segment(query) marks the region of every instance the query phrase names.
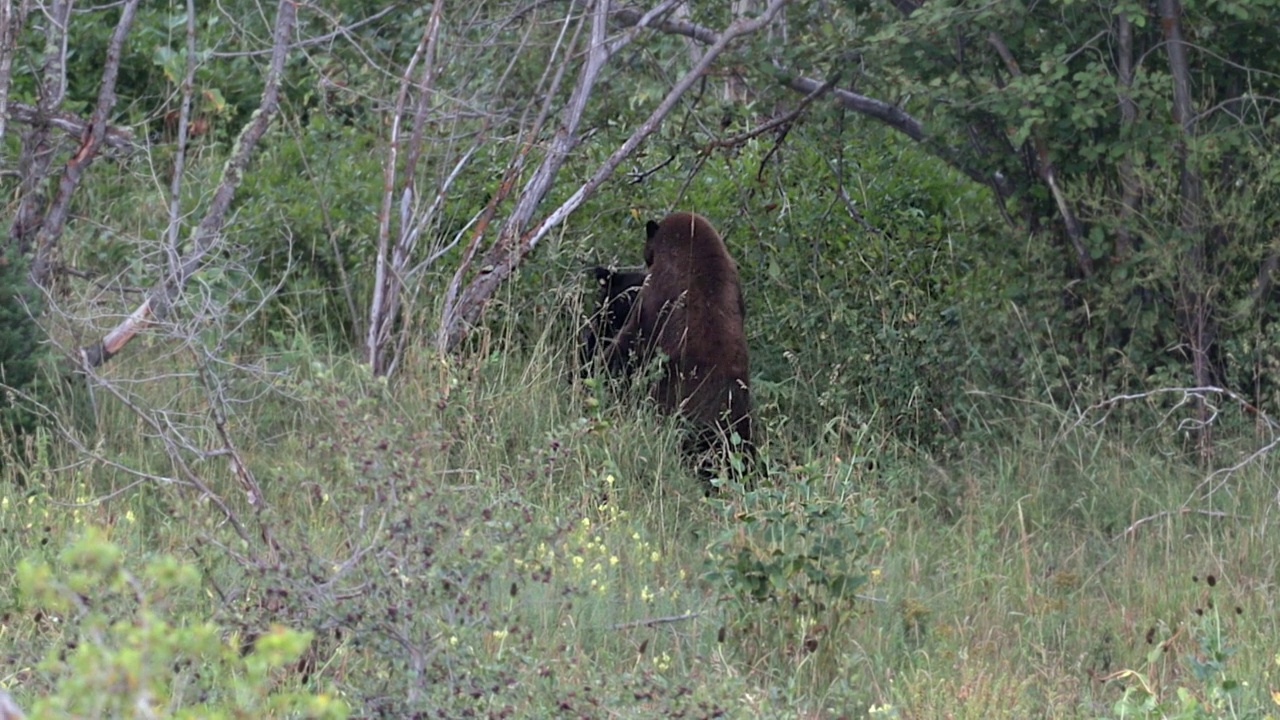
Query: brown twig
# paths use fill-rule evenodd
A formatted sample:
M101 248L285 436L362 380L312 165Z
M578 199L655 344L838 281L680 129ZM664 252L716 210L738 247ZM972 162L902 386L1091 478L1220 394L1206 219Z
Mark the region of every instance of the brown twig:
M701 612L692 612L679 615L651 618L614 624L609 629L616 630L627 629L637 627L646 627L679 622L699 617L704 614Z
M36 249L31 268L31 277L38 285L47 286L50 278L51 256L62 234L70 208L71 200L85 171L97 156L106 136L109 116L116 103L116 85L124 42L130 29L139 0L127 0L121 10L121 15L108 43L97 100L79 148L66 163L59 181L57 190L36 233Z
M280 82L297 11L296 0L279 0L273 35L273 54L267 73L260 105L242 131L224 168L222 177L208 206L208 210L191 237L191 249L181 260L175 273L170 273L153 287L146 300L101 340L80 350L85 366L98 367L115 355L145 327L164 318L192 275L204 266L209 255L219 243L226 216L253 152L278 110Z
M1111 541L1116 541L1134 533L1142 526L1159 519L1166 517L1194 514L1217 518L1234 518L1234 515L1220 511L1205 510L1182 507L1175 510L1163 511L1141 518L1133 523L1123 531L1113 537Z

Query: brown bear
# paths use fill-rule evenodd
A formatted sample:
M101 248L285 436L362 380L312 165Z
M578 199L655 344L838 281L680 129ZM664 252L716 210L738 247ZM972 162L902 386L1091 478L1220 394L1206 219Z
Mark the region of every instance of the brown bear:
M624 373L646 365L659 351L665 356L662 372L649 393L664 411L685 417L695 426L685 445L686 453L693 455L704 478L717 462L729 459L734 433L738 436L742 453L749 461L753 456L749 370L744 324L745 310L737 268L721 238L705 218L689 212L676 212L657 223L649 221L644 252L647 275L636 302L605 354L610 370Z
M584 377L588 374L594 361L614 339L627 320L639 291L646 277L646 273L642 271L619 271L601 266L590 268L596 287L596 299L593 313L582 326L579 349L580 368Z

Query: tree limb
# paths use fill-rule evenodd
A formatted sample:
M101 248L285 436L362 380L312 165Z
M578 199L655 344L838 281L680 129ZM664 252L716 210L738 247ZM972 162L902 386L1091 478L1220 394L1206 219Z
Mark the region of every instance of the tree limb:
M196 26L194 0L187 0L186 47L187 54L184 74L180 90L181 98L178 120L176 147L173 163L168 206L168 224L165 248L169 274L177 274L179 266L179 232L181 224L181 192L188 140L188 128L194 92L194 80L197 64Z
M842 107L874 119L919 143L936 157L976 182L994 189L998 198L1008 197L1011 190L1004 176L988 174L963 162L956 152L926 133L921 122L899 106L843 88L834 88L826 95ZM720 34L713 29L689 21L676 18L666 18L653 23L650 27L661 32L683 36L707 45L715 44ZM783 75L782 84L789 89L808 95L820 90L824 84L821 80L791 73L786 68L774 65ZM615 20L626 27L640 21L642 14L634 8L619 8L612 13ZM899 5L905 13L917 7L908 0L900 0Z
M176 272L167 273L153 288L145 301L100 341L80 349L83 361L88 367L97 367L115 355L146 326L165 318L190 277L204 266L207 256L218 242L226 215L253 152L278 110L280 81L295 20L297 7L295 0L279 0L273 35L273 50L260 105L242 131L233 148L206 214L192 234L190 251L180 262Z
M65 76L66 32L71 9L71 0L52 0L45 14L47 24L41 78L37 89L38 101L31 130L23 135L21 153L18 164L21 183L19 190L19 202L9 229L10 238L20 254L29 253L31 241L42 223L42 207L45 201L43 188L52 160L54 148L49 136L49 125L40 119L53 117L65 96L66 80Z
M735 148L762 134L779 127L789 124L806 111L809 105L820 96L830 91L838 80L837 75L833 77L805 96L796 107L787 112L772 118L746 131L727 138L713 139L707 143L706 148Z
M74 114L66 112L56 112L43 116L38 108L24 103L14 102L8 105L7 118L29 126L54 128L62 131L68 135L77 139L83 137L89 130L91 121ZM107 126L101 143L112 149L127 151L137 150L138 146L130 129L118 126Z
M47 286L51 269L51 256L64 229L72 198L86 169L96 157L105 137L109 115L116 102L115 89L124 41L130 29L139 0L128 0L122 8L120 18L108 44L97 101L79 149L67 162L60 179L57 191L36 234L36 253L31 269L31 277L39 286Z
M1068 238L1075 252L1077 264L1081 272L1086 278L1092 276L1094 271L1091 255L1084 241L1083 229L1058 180L1057 168L1050 155L1048 145L1040 133L1038 127L1033 127L1030 138L1033 145L1037 170L1042 180L1049 188L1063 220ZM988 42L993 46L1013 77L1021 77L1022 73L1016 60L999 34L993 31L988 34Z
M554 227L580 206L661 123L685 94L705 73L730 44L739 37L753 33L769 24L787 0L772 0L762 13L754 19L736 21L718 35L697 64L680 79L637 130L599 166L589 179L558 207L527 231L518 235L525 224L508 221L497 241L486 256L481 272L473 278L456 303L447 307L443 316L437 343L442 350L452 350L465 335L469 325L477 319L496 288ZM553 169L545 162L535 177L540 183L531 183L519 202L531 212L549 188L559 163ZM576 144L576 138L562 126L549 156L560 157ZM608 59L603 48L593 45L594 62L604 63ZM608 11L608 3L597 6L598 21L603 22ZM578 106L571 100L570 106L580 112L585 103L585 95ZM637 15L636 22L651 15ZM593 63L593 55L589 55L587 67Z
M612 624L609 629L616 630L628 629L638 627L648 627L663 624L668 624L693 619L700 617L703 613L699 611L680 614L680 615L657 617Z

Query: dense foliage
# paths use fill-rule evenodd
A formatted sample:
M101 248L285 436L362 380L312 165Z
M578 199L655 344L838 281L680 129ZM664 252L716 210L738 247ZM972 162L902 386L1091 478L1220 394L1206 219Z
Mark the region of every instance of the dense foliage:
M38 417L24 408L26 404L15 393L29 394L37 391L37 381L40 377L42 361L47 356L42 350L43 334L38 322L43 303L40 295L27 279L27 261L15 252L0 250L0 437L32 429Z
M879 3L847 5L822 27L828 40L858 36L859 84L869 94L910 99L907 106L927 117L928 145L936 155L989 182L1012 215L1005 247L1012 249L1030 239L1019 277L1007 277L1004 293L1028 313L1038 346L1056 345L1055 373L1068 391L1083 384L1115 389L1148 384L1223 384L1251 394L1260 403L1274 403L1271 276L1275 268L1277 97L1280 28L1259 20L1277 9L1273 2L1153 3L1001 3L972 8L962 3L927 2L903 16Z

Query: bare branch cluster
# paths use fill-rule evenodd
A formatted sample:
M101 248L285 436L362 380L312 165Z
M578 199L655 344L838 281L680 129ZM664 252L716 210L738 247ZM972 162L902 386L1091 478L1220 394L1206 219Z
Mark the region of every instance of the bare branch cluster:
M1197 514L1215 517L1230 517L1226 513L1192 507L1195 502L1209 503L1217 492L1222 491L1236 473L1271 455L1280 445L1280 423L1253 405L1245 396L1226 388L1215 386L1198 387L1167 387L1110 397L1081 410L1068 428L1073 429L1085 426L1096 428L1104 425L1115 410L1127 404L1136 402L1159 403L1166 405L1158 427L1176 419L1175 432L1200 437L1219 421L1222 411L1220 400L1229 401L1254 418L1270 438L1234 462L1209 471L1180 507L1140 518L1114 538L1119 539L1132 535L1138 528L1157 519L1187 514ZM1189 409L1195 414L1190 417L1185 415Z

